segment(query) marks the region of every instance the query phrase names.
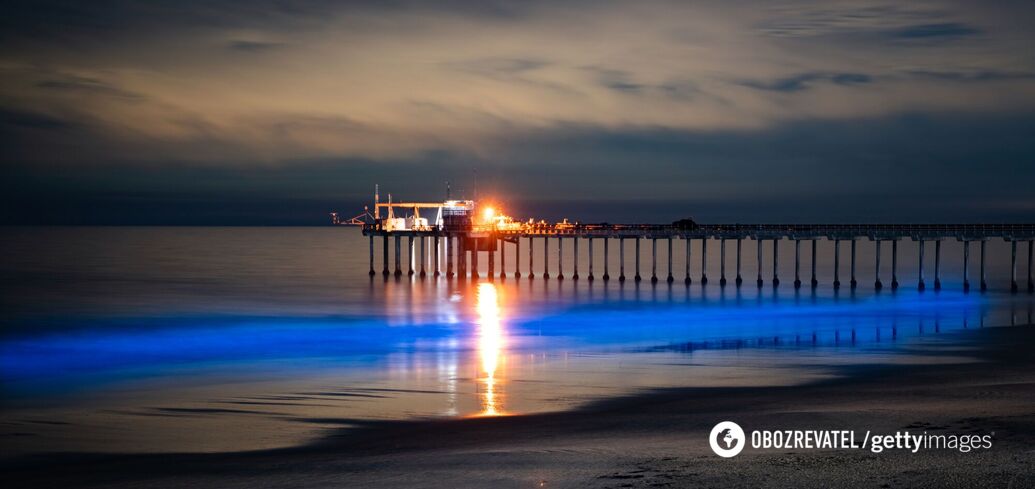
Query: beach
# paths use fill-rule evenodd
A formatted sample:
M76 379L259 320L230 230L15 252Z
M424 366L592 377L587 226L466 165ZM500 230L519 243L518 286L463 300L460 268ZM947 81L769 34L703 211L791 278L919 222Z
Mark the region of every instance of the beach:
M308 420L329 426L325 436L299 447L264 451L209 454L68 454L7 460L4 471L20 487L96 486L117 487L452 487L755 487L762 485L809 487L1030 487L1035 480L1035 368L1035 356L1030 355L1035 327L1018 326L963 331L947 335L924 354L959 359L925 365L844 367L837 378L797 386L668 389L601 401L566 412L486 418L373 422L345 419ZM730 419L749 429L817 429L993 435L993 447L964 453L954 450L887 450L878 454L859 449L747 450L730 460L717 457L706 442L712 425Z

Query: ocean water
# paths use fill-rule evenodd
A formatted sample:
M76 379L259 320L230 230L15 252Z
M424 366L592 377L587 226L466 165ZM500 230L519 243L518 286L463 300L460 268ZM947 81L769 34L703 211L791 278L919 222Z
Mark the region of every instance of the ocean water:
M833 243L820 242L817 263L819 288L809 288L810 248L802 245L803 288L795 291L793 242L781 242L778 289L772 286L772 244L763 247L763 288L756 288L756 243L744 241L741 288L734 287L735 244L727 241L727 287L719 287L719 241L708 243L708 285L701 285L700 241L692 243L692 285L683 285L684 242L674 242L674 285L667 284L667 242L658 241L660 284L649 284L651 241L641 243L641 284L633 283L633 242L626 241L626 283L618 282L618 242L610 244L610 282L603 282L603 245L595 242L595 282L588 281L588 243L580 241L580 281L572 280L572 242L565 241L565 280L541 279L544 259L541 239L534 246L537 279L527 279L527 241L522 244L522 279L513 279L513 248L508 249L508 279L486 279L487 259L482 258L480 279L368 277L368 242L356 228L67 227L2 229L0 276L0 368L5 456L52 451L111 452L202 452L251 450L298 445L317 439L324 431L383 419L501 416L569 409L599 399L670 387L784 385L835 377L850 365L966 361L937 354L939 340L963 329L1031 324L1032 294L1009 294L1009 243L992 241L988 245L989 293L977 293L977 245L971 248L972 293L962 293L962 245L942 242L941 291L933 292L934 246L927 244L927 292L917 292L917 243L899 242L899 291L890 291L891 246L882 246L883 291L874 291L874 246L860 240L856 268L859 288L851 291L849 245L841 243L841 291L832 290ZM1023 290L1027 267L1026 247L1020 247L1018 270ZM556 278L556 240L549 245L551 273ZM379 239L375 269L381 271Z

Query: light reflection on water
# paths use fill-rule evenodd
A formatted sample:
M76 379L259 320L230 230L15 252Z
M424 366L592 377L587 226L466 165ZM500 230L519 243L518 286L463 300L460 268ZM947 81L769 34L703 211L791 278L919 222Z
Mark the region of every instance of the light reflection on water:
M500 316L499 300L496 288L492 283L479 283L477 291L477 304L479 332L478 350L481 361L483 379L482 403L483 409L480 415L487 416L494 416L503 414L502 393L496 390L503 385L503 378L500 364L504 351L505 332Z

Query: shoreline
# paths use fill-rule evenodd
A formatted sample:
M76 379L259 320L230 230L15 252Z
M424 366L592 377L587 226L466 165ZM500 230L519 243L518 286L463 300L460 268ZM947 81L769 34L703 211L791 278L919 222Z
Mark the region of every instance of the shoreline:
M789 387L676 388L598 401L572 411L493 418L372 422L344 419L306 419L331 426L326 436L300 447L252 452L204 454L70 454L24 457L2 463L9 478L22 486L137 486L172 487L186 484L219 487L358 485L381 487L527 487L541 483L547 487L592 487L717 485L722 486L792 485L806 487L871 485L881 487L1020 487L1033 481L1030 469L1035 463L1035 361L1028 348L1035 338L1035 326L1016 326L964 331L942 344L937 354L974 356L979 362L928 365L841 367L845 377ZM746 429L846 429L884 433L905 429L964 434L996 432L992 449L967 453L945 450L910 453L892 450L877 455L863 450L746 450L734 459L721 459L710 451L706 440L712 425L723 420L734 420Z

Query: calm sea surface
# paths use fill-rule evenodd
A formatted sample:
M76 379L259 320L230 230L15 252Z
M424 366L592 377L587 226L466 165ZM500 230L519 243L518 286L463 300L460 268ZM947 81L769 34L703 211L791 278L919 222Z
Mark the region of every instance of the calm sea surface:
M850 266L847 242L841 245L841 292L832 290L833 244L821 241L817 263L820 288L793 290L793 242L780 244L780 288L771 287L772 245L764 247L763 288L756 288L755 242L744 241L743 288L734 288L735 244L727 242L727 287L719 287L719 242L708 243L708 286L700 285L700 241L693 243L691 287L683 286L684 242L675 242L674 285L665 284L667 246L659 240L659 285L618 283L617 241L610 246L610 282L603 282L603 245L596 241L595 282L588 282L587 243L580 243L580 281L571 281L571 241L565 244L566 281L542 280L542 240L535 245L537 279L469 280L368 277L368 242L356 228L68 228L0 228L0 374L3 416L0 430L7 456L42 451L134 452L249 450L302 444L328 430L376 419L495 416L568 409L595 399L666 387L784 385L831 377L846 365L953 361L935 353L939 339L961 329L1031 323L1032 295L1009 295L1009 245L999 240L988 243L990 292L962 294L962 248L958 242L942 242L942 292L933 293L934 244L926 249L928 292L917 292L917 243L900 241L898 268L902 289L890 292L891 246L883 245L881 262L885 291L874 293L874 248L872 242L858 242L857 291L848 289ZM642 275L650 277L650 241L642 244ZM810 250L802 244L802 279L809 282ZM626 274L633 276L632 241L626 241ZM550 270L556 278L556 241L550 241ZM1027 265L1023 246L1018 268L1023 289ZM972 284L977 285L977 246L972 249ZM527 241L520 261L527 278Z

